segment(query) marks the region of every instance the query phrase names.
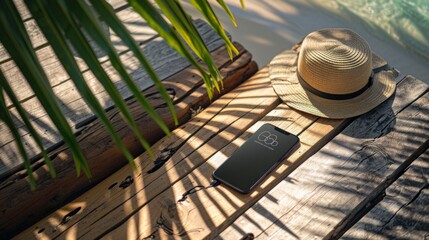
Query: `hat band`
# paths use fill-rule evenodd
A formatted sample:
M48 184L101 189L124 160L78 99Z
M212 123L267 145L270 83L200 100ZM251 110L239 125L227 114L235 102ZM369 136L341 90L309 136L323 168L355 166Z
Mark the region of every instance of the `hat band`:
M307 83L301 76L297 71L298 78L300 81L301 86L306 90L318 96L326 99L337 100L345 100L349 99L354 98L360 95L364 92L369 88L370 88L373 82L373 73L372 71L370 78L369 76L368 82L365 86L358 90L354 92L346 94L334 94L323 92L314 88Z

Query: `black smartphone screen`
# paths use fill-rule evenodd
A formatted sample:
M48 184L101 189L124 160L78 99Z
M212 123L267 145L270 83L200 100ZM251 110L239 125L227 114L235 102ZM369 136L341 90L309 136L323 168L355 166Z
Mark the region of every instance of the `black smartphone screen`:
M287 132L271 124L264 124L244 143L217 169L213 173L213 178L242 193L248 193L287 155L298 145L299 139L297 136Z

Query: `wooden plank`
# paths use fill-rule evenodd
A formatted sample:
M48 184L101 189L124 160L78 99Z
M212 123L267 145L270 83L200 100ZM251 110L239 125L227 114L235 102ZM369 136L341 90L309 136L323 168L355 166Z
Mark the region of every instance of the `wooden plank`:
M37 25L36 21L33 19L26 6L22 0L13 0L20 14L34 49L38 50L44 47L48 46L46 39L42 33ZM127 9L128 3L122 0L110 0L109 3L116 11L119 18L123 20L127 19L127 13L130 14L130 8ZM9 55L7 51L0 42L0 64L4 63L11 60ZM136 29L136 27L134 27L130 24L127 24L128 21L124 21L127 28ZM112 42L116 44L115 38L116 34L112 34ZM135 39L139 39L139 35L134 34ZM152 32L154 31L148 28L148 33ZM139 24L137 25L144 26L144 24ZM140 37L144 37L142 34ZM125 11L121 13L124 9ZM133 23L137 23L137 21ZM140 21L141 23L144 21Z
M171 62L179 58L180 54L170 55L175 52L158 36L148 27L143 23L139 24L139 20L135 13L131 14L127 8L124 12L124 17L135 16L128 20L124 19L123 21L130 21L129 25L134 27L129 30L134 33L133 37L143 45L141 47L148 60L156 70L166 62ZM52 87L55 88L69 81L69 77L56 57L51 47L48 46L41 49L36 52L39 60L46 73ZM17 91L17 98L23 102L29 101L34 95L31 90L26 81L13 61L9 61L0 65L2 70L9 81L13 89L22 91ZM203 20L196 20L195 23L200 33L208 46L210 52L220 46L219 44L213 44L219 41L219 37L214 32ZM122 46L120 41L116 39L115 45L121 49L118 53L129 69L130 74L135 75L140 71L138 59L134 58L132 53ZM89 72L88 68L81 58L76 58L80 68L83 73ZM100 59L103 67L107 69L111 68L108 59L105 57ZM168 72L158 70L160 74L164 74L169 76L175 72ZM190 64L185 61L187 66ZM119 81L114 79L116 83ZM179 66L184 65L179 63Z
M294 163L301 160L303 156L307 156L325 141L332 137L332 133L339 129L343 121L339 120L318 119L315 123L314 117L295 112L283 104L247 130L245 134L236 139L218 152L207 161L153 200L126 217L126 221L121 222L103 232L95 229L82 237L88 237L92 235L113 239L124 238L134 239L139 238L151 238L155 239L178 238L186 237L192 239L210 239L217 235L227 225L261 197L295 167ZM210 175L220 164L260 126L266 122L276 122L276 125L300 136L302 146L250 195L240 195L224 187L214 188L209 187L212 180ZM205 188L183 199L183 193L197 186L205 186ZM99 224L106 224L106 220Z
M141 17L130 8L126 8L119 12L118 16L130 32L133 37L139 44L143 45L152 42L152 47L162 40L152 28L148 27ZM52 86L55 87L67 81L68 80L68 76L62 68L58 60L54 55L52 50L45 42L40 45L45 45L36 51L38 57L47 74ZM18 94L18 99L25 101L31 98L33 94L14 62L9 59L7 62L0 61L2 69L8 79L11 79L12 88L21 90ZM111 35L111 41L117 50L119 55L130 55L130 56L123 56L128 59L132 55L127 51L128 49L116 35L113 31ZM201 34L205 34L209 33L215 35L205 23L201 20L198 19L194 22L199 29ZM147 46L145 53L150 55L148 59L154 63L162 62L159 57L153 57L153 51L148 50ZM83 73L89 69L80 58L76 58ZM38 37L42 35L40 30L31 30L36 27L29 27L29 31L32 31L31 35ZM154 53L161 52L169 54L170 50L162 48L155 49ZM108 62L105 56L99 59L103 63ZM205 38L215 41L218 38L211 38L206 36ZM134 58L132 61L134 64L138 62ZM170 55L165 55L164 58L168 59ZM7 105L11 105L9 101ZM208 49L212 51L214 49ZM168 74L172 75L173 73Z
M74 85L57 60L52 54L42 64L46 67L51 66L49 77L59 84L52 87L60 102L60 106L67 119L72 127L89 118L94 115L79 94ZM164 42L159 42L161 39L156 39L143 46L142 50L148 58L153 67L162 80L189 66L190 63L173 50ZM27 99L23 104L36 128L43 140L44 146L48 148L59 142L61 138L40 103L35 97ZM18 155L13 136L1 121L0 126L1 133L0 144L0 158L3 162L0 166L0 179L12 168L22 163L22 158ZM128 52L121 55L122 60L129 70L133 78L141 90L145 89L151 86L152 82L147 74L140 66L137 59L133 57L131 53ZM114 105L113 104L104 89L98 82L91 72L84 70L84 76L94 93L106 109ZM210 26L201 21L197 21L197 25L202 33L210 51L218 48L223 45L223 42L210 27ZM15 125L18 127L22 138L28 147L26 149L30 158L36 155L39 151L37 146L26 128L18 117L16 117ZM108 61L105 61L103 66L114 81L116 86L124 98L128 98L131 94L129 90ZM33 94L23 90L18 92L28 96ZM16 109L12 108L11 113L13 116L18 116ZM30 89L20 85L17 88L30 90ZM16 74L16 71L9 71L8 74ZM18 79L21 75L17 74Z
M385 197L360 220L340 238L345 239L425 239L429 237L429 179L429 152L428 150L418 158L412 162L403 175L385 190Z
M221 148L240 135L261 116L278 105L279 101L273 90L269 87L269 81L266 75L266 71L261 71L241 85L211 104L207 109L181 127L173 131L170 137L164 138L153 146L155 153L159 160L164 160L165 164L159 167L157 171L152 172L154 166L148 156L144 154L137 159L138 171L133 171L130 167L126 166L92 189L77 199L74 203L84 201L89 204L80 205L81 211L77 214L66 224L57 227L58 216L57 212L36 224L38 229L35 233L32 227L19 236L45 236L51 238L77 230L82 234L94 228L89 222L96 224L102 219L118 219L123 218L123 211L129 212L133 209L122 209L133 201L148 202L170 186L172 182L176 182L189 172L192 166L187 166L191 155L193 159L192 165L197 165L216 152L217 148L209 148L205 144L207 140L212 139L212 143ZM117 186L128 176L132 176L134 184L127 188L122 189ZM63 212L74 205L66 205L58 212ZM183 165L181 172L177 174L176 169L178 165ZM124 199L124 194L136 198L131 200ZM35 234L44 227L43 234ZM198 151L205 145L204 151ZM105 195L110 200L106 201ZM51 231L56 228L56 232ZM139 188L134 187L138 184Z
M173 74L190 65L189 63L167 45L158 38L151 42L141 48L162 80ZM68 77L57 60L53 58L53 53L51 52L43 56L49 56L48 61L41 64L52 67L49 72L53 74L48 76L53 79L51 83L55 92L63 103L69 105L79 100L80 98L72 82ZM121 59L131 71L131 75L135 79L136 83L142 90L153 85L148 79L149 77L143 69L141 69L137 59L134 58L130 52L122 54ZM42 107L34 97L29 88L19 84L14 87L23 91L18 91L24 96L30 96L23 103L24 107L28 108L30 116L35 116L31 119L37 119L46 115ZM197 25L208 45L210 52L223 44L220 38L212 31L208 25L201 21L197 21ZM111 101L107 99L106 94L101 86L92 74L87 68L83 68L83 72L90 86L96 95L102 95L98 96L107 107L111 106ZM118 88L125 98L129 97L130 93L108 62L104 62L103 66L112 77ZM90 112L88 108L76 108L72 110L82 113ZM11 70L7 72L12 76L21 74L17 69ZM70 114L70 110L63 106L65 113ZM26 84L22 79L18 77L19 82ZM23 125L17 123L17 127ZM12 110L13 115L17 113ZM0 122L0 126L5 125ZM84 105L81 99L81 105ZM85 118L83 115L80 119Z
M20 227L33 223L51 211L61 206L72 197L83 192L123 166L126 162L119 150L112 142L109 136L97 120L83 129L78 139L88 160L92 173L91 182L83 176L76 179L70 152L65 147L54 152L53 161L57 171L57 179L51 180L44 166L35 163L38 187L36 191L32 192L28 190L28 184L24 173L17 173L2 184L0 188L0 206L2 206L0 221L0 230L4 232L18 232ZM194 68L189 67L165 80L166 87L172 93L180 123L187 121L191 115L191 110L206 106L210 103L201 79ZM251 61L251 55L239 44L235 43L241 54L231 62L224 47L214 52L214 59L221 68L221 73L224 78L224 89L222 93L229 91L242 81L257 72L257 65ZM152 121L135 101L129 101L130 107L146 139L153 143L163 136L162 132ZM126 125L116 110L107 112L124 143L134 155L141 154L142 150L131 131ZM150 99L170 128L174 127L170 114L163 101L158 95L156 90L152 88L144 92L151 95ZM67 191L57 191L63 186L67 186ZM220 95L216 92L215 99ZM8 216L7 222L4 216Z
M129 167L122 169L71 203L63 208L24 232L20 237L51 237L97 238L103 236L115 239L130 238L144 238L153 235L157 239L159 234L163 237L178 237L185 236L198 239L213 236L233 217L243 211L259 198L281 179L281 176L291 169L297 161L308 156L330 138L345 121L321 119L289 109L283 104L255 125L252 125L269 110L278 105L278 98L269 85L269 81L265 68L247 82L215 102L193 120L184 125L186 130L202 117L209 115L221 108L221 112L190 138L183 139L185 145L178 149L174 148L173 155L164 166L154 173L159 175L146 174L147 170L139 170L133 173ZM237 195L222 187L203 190L188 197L185 202L176 202L186 190L198 185L209 186L211 179L211 172L259 126L265 122L270 122L300 135L302 143L300 148L289 160L284 162L275 173L250 196ZM120 182L128 176L133 180L133 184L125 190L117 189L111 184ZM60 225L62 219L72 207L81 207L76 215L67 223ZM87 209L87 201L95 196L109 196L107 197L98 197L98 204ZM49 235L53 228L63 232L58 235ZM233 99L225 107L221 104L230 99L233 94ZM149 158L144 153L140 158L142 162ZM121 195L114 197L113 192L119 190ZM169 143L168 137L159 144ZM157 153L162 156L162 150ZM42 229L42 233L37 233Z
M31 19L32 19L32 17L26 6L23 1L24 0L15 0L13 1L20 14L23 21L27 21ZM108 3L115 9L121 9L127 6L128 5L126 1L122 0L107 0Z
M268 238L277 239L298 238L302 239L335 237L346 225L346 221L362 209L368 202L375 190L399 168L404 161L408 158L428 140L429 115L427 107L428 99L428 85L410 76L399 83L395 96L374 110L356 119L340 134L327 144L316 154L310 158L249 210L239 218L221 234L219 238L232 239L237 239L250 233L255 237L263 239Z

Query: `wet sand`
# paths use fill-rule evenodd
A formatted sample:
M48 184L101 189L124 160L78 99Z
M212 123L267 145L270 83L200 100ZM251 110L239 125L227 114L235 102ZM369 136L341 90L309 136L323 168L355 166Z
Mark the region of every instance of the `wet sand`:
M214 3L215 9L226 30L231 33L233 40L240 42L252 53L254 58L258 63L260 67L265 65L277 54L283 50L288 49L308 34L313 31L323 28L338 27L349 28L356 32L366 39L372 50L385 59L393 66L399 70L401 78L406 75L412 75L428 83L429 83L429 61L423 57L398 44L381 29L370 25L361 18L350 11L344 10L334 2L330 2L321 0L303 1L265 1L245 0L246 10L242 9L238 0L226 1L229 5L236 18L239 28L235 28L225 13ZM193 9L190 4L185 4L186 8L190 11L195 18L201 17L197 10Z

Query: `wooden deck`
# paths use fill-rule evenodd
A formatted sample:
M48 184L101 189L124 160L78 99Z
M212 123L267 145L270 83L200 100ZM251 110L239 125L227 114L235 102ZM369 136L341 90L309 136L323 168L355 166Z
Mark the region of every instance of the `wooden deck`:
M256 67L251 61L251 55L237 43L241 54L231 62L221 46L212 50L226 80L226 90L231 90L212 102L207 101L200 79L196 79L192 68L187 67L164 80L174 91L178 111L183 111L183 124L158 141L154 138L152 148L157 158L154 162L145 152L136 157L137 171L128 165L99 178L99 184L83 185L87 191L39 221L34 220L34 206L26 206L26 211L21 210L22 206L12 206L3 195L5 189L13 189L15 182L8 188L0 188L0 206L10 212L0 212L3 220L18 210L21 219L33 218L33 225L16 235L16 239L268 239L429 239L429 86L411 75L399 80L395 95L367 114L351 119L336 120L317 117L292 109L282 103L273 90L265 67L240 84ZM212 187L212 172L264 123L271 123L299 136L302 145L286 159L250 194L243 195L221 185ZM46 198L53 202L58 195L65 201L70 195L64 195L52 186L38 193L39 207L43 205L43 194L54 191ZM381 74L396 74L381 58L377 63ZM97 140L99 125L95 122L85 127ZM211 104L189 119L191 109ZM70 172L65 171L66 183L71 183ZM35 196L25 191L20 199ZM102 163L92 160L92 166L101 167ZM93 153L94 159L106 149Z
M35 24L34 19L29 19L26 23L27 28L30 33L34 47L42 65L46 72L55 93L58 97L61 108L70 124L77 132L82 131L82 127L86 126L89 120L93 120L94 115L79 94L73 83L65 71ZM171 48L150 28L144 23L139 15L128 8L119 8L117 14L141 46L143 52L160 78L165 79L177 73L190 66L190 63ZM18 68L0 44L1 68L26 110L36 129L41 135L45 147L52 150L61 146L61 138L55 127L48 117L42 106L24 79ZM16 168L22 161L15 146L12 135L2 123L0 123L1 136L0 141L0 179L5 178L16 172ZM116 35L112 34L110 38L124 64L139 88L143 91L153 86L152 82L146 72L141 68L137 59L124 45ZM109 109L114 105L107 93L81 59L77 58L81 70L91 89L105 109ZM222 41L210 27L201 20L197 20L196 24L203 38L206 42L210 53L223 45ZM128 99L132 94L111 65L107 57L100 57L99 59L107 73L112 79L124 99ZM15 123L18 127L22 138L26 143L29 158L37 159L38 148L28 131L18 117L15 117ZM7 102L13 116L18 116L17 111L11 106L12 102Z
M217 100L170 135L152 145L155 153L164 164L155 168L145 152L136 159L139 168L134 172L130 166L124 167L90 190L18 235L19 239L48 239L52 238L83 239L103 238L110 239L254 239L317 239L321 238L368 239L388 239L395 238L426 239L429 234L429 200L428 196L429 162L429 86L409 75L400 81L393 97L372 111L354 119L336 120L321 118L293 110L281 102L272 89L267 76L267 68L263 68L251 78ZM260 126L265 123L270 123L300 136L301 146L272 173L250 195L241 195L221 185L212 188L211 173ZM389 69L382 74L394 74ZM190 194L184 194L193 188Z
M120 151L112 142L100 121L96 119L82 99L35 24L33 19L25 12L25 8L20 8L32 37L32 41L43 67L50 70L47 73L54 90L58 94L60 105L71 126L75 128L77 139L88 161L92 176L91 180L83 176L77 178L71 153L61 140L53 125L48 119L40 104L26 84L14 63L0 46L1 69L15 89L19 89L20 99L31 117L32 122L42 136L58 176L52 180L38 153L36 144L31 140L27 130L20 122L19 117L15 119L32 161L38 187L36 191L30 191L27 178L10 132L0 122L0 239L6 238L23 230L92 187L128 163ZM203 82L197 70L185 59L172 49L146 25L139 15L131 10L122 1L110 0L117 13L138 42L166 87L172 98L180 124L186 122L196 113L255 73L258 68L251 55L243 46L235 42L239 54L230 59L222 40L208 24L201 20L194 21L216 63L225 82L220 93L216 92L212 101L208 98ZM137 60L115 35L111 34L110 38L134 79L149 101L170 129L176 128L169 111L146 73L140 66ZM92 89L105 108L108 117L125 145L135 157L139 156L144 150L138 142L133 132L129 129L103 89L82 61L77 58L81 65L81 70ZM135 100L130 97L130 93L111 66L106 57L100 57L103 66L112 78L126 101L143 135L152 145L165 135ZM11 113L16 116L16 110L10 105Z

